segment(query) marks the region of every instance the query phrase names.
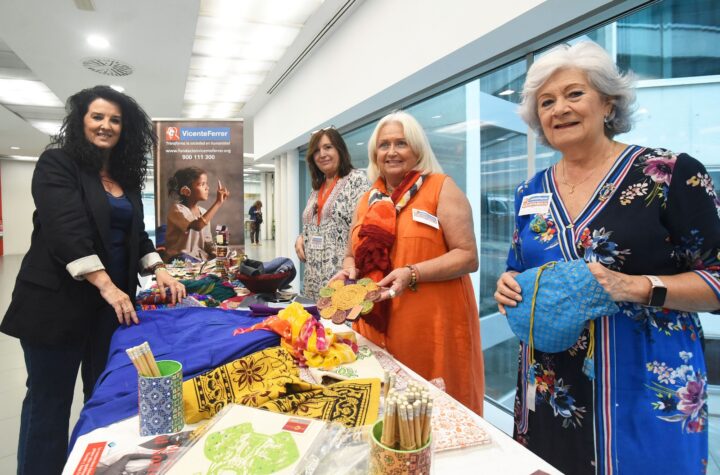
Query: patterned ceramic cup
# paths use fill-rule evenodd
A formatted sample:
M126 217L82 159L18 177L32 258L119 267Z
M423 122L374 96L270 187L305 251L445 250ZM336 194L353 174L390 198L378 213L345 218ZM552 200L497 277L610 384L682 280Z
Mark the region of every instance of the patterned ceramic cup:
M184 426L184 421L182 391L182 364L172 360L157 361L161 377L150 377L138 376L138 394L140 435L144 436L179 432Z
M389 448L380 442L382 434L383 420L379 420L374 425L371 433L370 468L369 473L372 475L399 474L418 475L425 475L430 474L432 454L432 440L430 439L427 444L418 450L410 451L400 450Z

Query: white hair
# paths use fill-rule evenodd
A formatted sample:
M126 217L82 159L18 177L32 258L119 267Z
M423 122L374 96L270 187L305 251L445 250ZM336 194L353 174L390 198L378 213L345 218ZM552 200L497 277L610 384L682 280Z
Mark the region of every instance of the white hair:
M380 175L379 169L377 165L377 151L376 146L378 133L384 126L390 123L397 123L402 126L404 135L411 148L418 158L417 165L412 169L418 171L422 174L439 173L443 173L443 170L436 157L430 145L427 137L422 127L416 119L405 111L395 111L385 116L379 121L372 134L368 142L368 156L369 160L367 172L368 177L371 183L375 182Z
M578 69L584 72L590 85L612 103L612 110L606 119L605 134L609 139L620 133L628 132L632 127L633 104L635 100L634 75L630 72L622 74L604 49L592 41L582 41L571 46L566 44L556 46L533 63L527 73L522 95L522 102L519 109L520 116L537 134L540 141L544 144L549 145L543 132L538 113L537 100L537 92L555 72L565 69Z

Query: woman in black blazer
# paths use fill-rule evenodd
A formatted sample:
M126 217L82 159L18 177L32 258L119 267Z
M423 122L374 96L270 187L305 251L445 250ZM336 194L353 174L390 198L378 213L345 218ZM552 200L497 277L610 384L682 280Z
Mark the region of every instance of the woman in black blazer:
M62 471L66 458L70 411L78 367L81 371L85 401L89 398L95 383L105 367L111 336L119 324L139 323L133 304L139 273L154 273L161 293L168 289L173 303L186 295L184 286L169 275L145 230L140 192L145 180L148 155L156 143L150 119L133 99L106 86L96 86L71 96L67 103L68 114L59 133L38 160L32 179L32 193L36 207L30 248L22 262L8 310L0 326L2 332L20 339L28 374L26 396L23 403L18 451L18 473L56 474Z

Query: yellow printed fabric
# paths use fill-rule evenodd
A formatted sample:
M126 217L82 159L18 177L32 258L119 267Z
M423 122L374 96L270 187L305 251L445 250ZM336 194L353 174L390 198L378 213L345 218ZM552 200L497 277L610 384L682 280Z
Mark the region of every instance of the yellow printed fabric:
M380 393L380 380L375 378L340 382L327 387L308 383L300 379L298 369L290 353L281 347L273 347L241 358L188 380L183 383L184 410L186 423L193 423L211 417L228 404L235 403L266 409L272 411L338 422L348 427L372 424L377 419Z

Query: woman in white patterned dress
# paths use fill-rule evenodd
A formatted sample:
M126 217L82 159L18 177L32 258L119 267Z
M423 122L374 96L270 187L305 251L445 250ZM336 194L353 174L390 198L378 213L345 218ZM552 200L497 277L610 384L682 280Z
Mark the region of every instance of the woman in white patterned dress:
M295 249L299 259L305 263L303 286L303 295L317 301L319 291L340 269L347 244L350 225L358 200L370 187L365 172L353 168L347 147L340 134L333 127L317 131L311 136L306 159L311 176L313 189L303 213L303 230L296 240Z

